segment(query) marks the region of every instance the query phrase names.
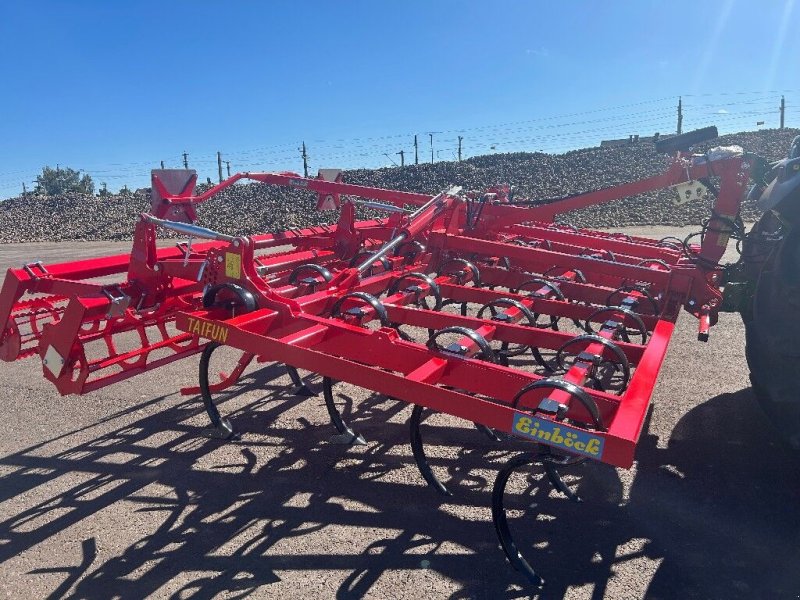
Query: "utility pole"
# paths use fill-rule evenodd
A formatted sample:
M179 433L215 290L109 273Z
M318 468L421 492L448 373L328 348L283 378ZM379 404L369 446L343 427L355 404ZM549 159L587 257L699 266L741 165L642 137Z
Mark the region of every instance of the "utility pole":
M401 160L401 167L404 167L404 151L402 150L395 154L397 154L400 156Z
M682 132L682 122L683 118L682 109L682 99L680 96L677 111L677 133L679 136Z
M218 171L219 183L222 183L223 179L222 162L221 156L221 152L218 151L217 153Z
M308 174L307 155L305 142L303 140L302 145L302 156L303 160L304 176L308 178Z
M781 99L780 110L780 130L784 129L785 104L784 96L782 95Z
M186 151L184 151L182 157L183 155L183 160L184 168L188 170L188 155Z
M417 165L419 164L418 149L418 141L417 136L415 133L414 139L415 159L415 164Z
M227 175L230 179L231 175L230 166L230 161L225 161L227 170Z
M460 163L462 156L462 144L463 136L458 135L458 160Z
M160 160L161 169L163 170L165 169L165 165L163 159L161 162Z
M23 196L25 196L27 195L27 191L25 182L22 182L23 194Z
M429 133L430 140L431 154L431 164L434 164L434 159L433 140L433 133Z

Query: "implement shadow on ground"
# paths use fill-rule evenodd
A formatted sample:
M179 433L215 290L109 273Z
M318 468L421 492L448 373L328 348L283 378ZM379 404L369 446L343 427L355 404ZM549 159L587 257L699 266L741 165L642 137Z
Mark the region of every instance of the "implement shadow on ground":
M653 540L664 560L648 589L647 598L660 599L677 598L796 598L800 596L800 516L800 458L780 442L757 403L750 387L734 393L721 394L689 411L675 426L666 449L656 449L645 441L638 472L631 495L630 517L639 533Z
M200 436L198 399L151 401L110 417L121 421L157 402L165 407L85 442L48 457L44 444L0 459L0 466L18 469L1 478L2 497L18 496L72 472L87 476L70 488L0 521L0 564L120 502L133 503L136 513L159 515L159 525L108 560L99 560L94 537L81 540L80 553L53 555L51 567L35 569L31 575L59 573L64 578L53 597L107 598L111 589L122 599L161 594L174 579L187 580L170 594L209 597L224 591L232 598L269 591L288 572L336 572L332 590L338 598L359 598L376 591L377 581L391 571L407 570L406 586L412 591L416 577L431 569L456 583L452 598L527 597L537 594L506 563L496 541L489 510L491 486L497 467L527 445L493 443L472 428L432 427L425 434L433 466L446 477L455 497L445 499L423 485L410 456L403 406L375 394L346 408L354 427L375 442L359 449L326 444L332 427L285 416L302 402L322 402L287 395L283 369L272 365L245 377L241 390L264 389L264 396L237 405L229 418L246 439L227 443ZM769 440L769 432L748 390L712 399L683 417L667 449L658 449L652 437L643 438L637 474L627 502L617 471L599 464L575 468L578 479L569 479L586 501L582 506L559 500L546 507L546 520L527 519L529 537L520 538L532 563L549 580L543 597L560 597L575 586L590 586L593 598L603 598L618 566L639 556L662 561L646 597L750 598L769 589L769 598L789 597L795 587L797 486L785 486L789 473L796 481L797 463ZM644 540L633 551L618 551L632 540ZM130 457L123 465L106 461L113 455ZM548 491L539 479L530 479L531 488ZM226 461L208 462L222 448ZM319 547L320 536L333 536L327 547ZM408 478L390 477L403 468Z

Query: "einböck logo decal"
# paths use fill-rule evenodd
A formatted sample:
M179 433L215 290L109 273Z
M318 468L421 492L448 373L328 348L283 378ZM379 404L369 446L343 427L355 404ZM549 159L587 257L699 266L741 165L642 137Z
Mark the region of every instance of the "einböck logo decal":
M604 439L553 421L535 418L525 414L516 412L512 424L512 433L547 445L559 447L571 452L597 459L602 458L604 443Z

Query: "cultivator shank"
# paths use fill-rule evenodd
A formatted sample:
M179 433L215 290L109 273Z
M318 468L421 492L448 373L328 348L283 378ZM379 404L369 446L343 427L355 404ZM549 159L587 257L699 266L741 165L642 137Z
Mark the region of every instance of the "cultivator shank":
M9 361L39 355L45 375L62 394L85 393L200 352L200 385L182 391L201 394L213 425L222 438L234 435L234 426L214 406L214 395L234 384L253 360L285 363L297 392L310 393L296 369L319 373L338 443L364 442L340 416L333 399L335 382L344 381L414 405L409 431L415 459L426 481L442 493L451 493L427 463L421 426L426 408L470 421L499 444L509 435L531 443L531 452L513 461L499 474L493 499L495 525L508 558L534 582L540 580L518 552L506 521L502 498L510 471L532 463L542 465L555 489L577 499L556 470L587 459L630 468L658 374L681 307L699 318L699 337L705 339L721 305L719 261L725 249L747 183L748 167L739 151L701 155L677 152L669 168L657 177L546 203L514 199L507 187L483 193L451 188L434 196L348 185L330 171L313 180L290 173L244 173L196 196L193 172L153 172L153 213L140 216L131 254L56 265L30 264L8 272L0 297L0 358ZM564 212L653 190L702 180L717 185L712 226L697 245L572 228L552 221ZM303 189L318 195L318 207L340 209L338 223L273 234L234 237L195 225L194 207L240 179ZM217 381L209 372L210 356L222 344L241 350L239 361ZM156 246L159 229L186 235L189 241L170 248ZM357 221L356 213L367 208L387 216Z

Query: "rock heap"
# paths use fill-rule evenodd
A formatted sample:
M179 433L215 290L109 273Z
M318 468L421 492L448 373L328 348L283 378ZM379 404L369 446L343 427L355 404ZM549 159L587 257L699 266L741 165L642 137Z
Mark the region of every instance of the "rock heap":
M589 148L556 155L537 153L519 153L478 156L459 162L445 162L370 170L362 169L346 171L343 179L349 183L433 194L455 184L467 189L481 190L498 183L511 183L515 188L517 198L538 199L553 198L610 186L654 175L663 171L668 162L666 157L656 152L653 143L642 141L612 148ZM138 214L149 210L149 188L132 193L100 197L77 194L17 197L0 202L0 243L73 240L121 240L130 238ZM277 231L330 221L333 213L316 211L316 196L298 190L255 184L231 186L198 208L199 224L233 235ZM578 226L598 228L637 225L677 225L696 224L709 215L709 202L695 202L680 206L674 206L675 191L662 190L563 215L563 220ZM724 136L695 148L702 152L713 146L737 145L770 161L783 158L797 129L737 133ZM752 203L744 202L741 216L746 220L754 220L759 216Z

